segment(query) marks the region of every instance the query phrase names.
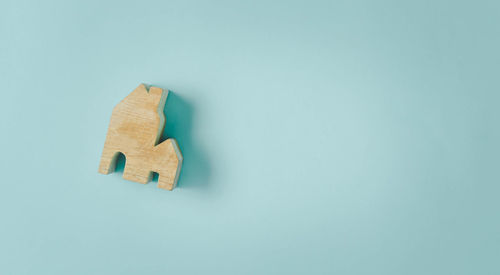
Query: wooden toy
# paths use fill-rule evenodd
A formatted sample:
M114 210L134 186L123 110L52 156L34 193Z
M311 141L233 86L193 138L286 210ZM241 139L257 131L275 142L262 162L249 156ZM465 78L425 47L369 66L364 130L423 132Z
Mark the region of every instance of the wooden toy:
M99 173L108 174L115 170L116 160L120 152L125 156L126 162L122 178L144 184L148 183L152 177L152 172L158 173L158 187L163 189L172 190L176 185L179 175L183 159L181 152L175 139L170 138L158 144L165 122L163 111L168 92L156 87L150 87L149 92L145 85L141 84L137 88L118 104L114 107L111 118L100 162Z

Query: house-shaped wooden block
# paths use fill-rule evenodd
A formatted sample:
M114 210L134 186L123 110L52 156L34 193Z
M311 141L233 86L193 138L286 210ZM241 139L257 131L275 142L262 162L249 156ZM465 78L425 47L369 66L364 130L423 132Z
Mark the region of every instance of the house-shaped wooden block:
M125 154L126 162L123 178L136 182L146 184L152 179L152 172L158 173L158 187L171 191L176 185L182 164L183 158L177 143L175 139L170 138L158 144L165 122L163 111L168 92L156 87L152 87L148 90L145 85L141 84L114 108L112 114L105 143L100 162L99 173L108 174L114 171L119 153Z

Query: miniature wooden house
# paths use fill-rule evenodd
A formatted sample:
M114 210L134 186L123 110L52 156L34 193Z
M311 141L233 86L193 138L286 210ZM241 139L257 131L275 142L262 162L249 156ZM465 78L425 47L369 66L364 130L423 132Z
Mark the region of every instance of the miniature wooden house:
M99 173L108 174L115 170L117 156L121 153L125 155L126 161L123 175L125 179L144 184L149 182L152 177L152 172L158 173L158 187L171 191L176 185L182 164L183 158L175 138L170 138L158 144L165 122L163 111L168 92L156 87L152 87L148 90L145 85L141 84L114 108L112 114L105 143L100 162Z

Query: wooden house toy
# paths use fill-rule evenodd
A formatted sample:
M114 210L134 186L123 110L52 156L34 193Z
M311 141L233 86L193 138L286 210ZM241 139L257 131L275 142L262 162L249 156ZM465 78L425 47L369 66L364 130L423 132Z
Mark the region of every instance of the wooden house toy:
M121 153L125 156L126 162L122 178L144 184L148 183L152 177L152 172L158 173L158 187L167 190L173 190L177 183L183 160L181 152L175 139L170 138L158 144L165 124L165 118L163 110L169 91L156 87L148 88L142 83L124 99L114 107L111 118L99 166L99 173L106 174L112 173L115 169L117 156Z

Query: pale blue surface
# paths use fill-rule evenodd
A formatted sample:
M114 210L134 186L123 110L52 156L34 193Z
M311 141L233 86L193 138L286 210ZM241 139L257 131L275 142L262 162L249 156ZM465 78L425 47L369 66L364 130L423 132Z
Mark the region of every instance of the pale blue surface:
M500 1L396 1L208 2L174 1L0 1L1 164L0 217L0 274L440 274L500 274L500 53ZM167 103L167 135L177 138L186 158L178 189L172 192L123 180L121 174L99 175L97 169L112 107L142 82L170 89L175 93Z

